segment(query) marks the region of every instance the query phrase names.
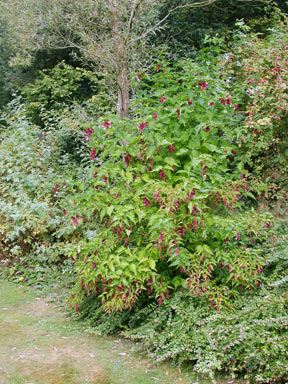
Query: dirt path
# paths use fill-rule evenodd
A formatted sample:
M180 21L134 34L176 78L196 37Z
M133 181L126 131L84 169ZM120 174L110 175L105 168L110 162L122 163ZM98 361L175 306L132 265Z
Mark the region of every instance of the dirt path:
M144 384L148 383L185 384L196 382L195 378L179 373L168 365L154 366L152 361L134 352L133 345L124 340L109 338L105 339L92 335L86 334L77 322L65 318L55 306L46 302L44 298L35 296L33 292L25 287L20 287L10 283L0 281L0 384L95 384Z

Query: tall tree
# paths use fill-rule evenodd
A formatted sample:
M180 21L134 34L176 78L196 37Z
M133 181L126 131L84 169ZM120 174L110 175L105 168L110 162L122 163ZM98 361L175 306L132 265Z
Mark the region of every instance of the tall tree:
M167 5L167 1L159 0L45 0L40 3L36 0L10 0L9 4L3 0L0 1L3 10L11 21L10 9L13 8L13 24L17 24L15 39L20 38L26 50L45 46L78 48L84 57L88 60L104 67L106 72L110 74L117 85L118 99L117 112L120 117L127 117L129 113L129 75L135 67L143 67L143 55L139 54L147 51L147 42L151 34L162 28L167 19L175 12L187 8L196 8L211 5L219 0L169 0ZM250 5L256 0L241 0ZM166 10L163 15L163 6ZM259 0L264 2L270 0Z

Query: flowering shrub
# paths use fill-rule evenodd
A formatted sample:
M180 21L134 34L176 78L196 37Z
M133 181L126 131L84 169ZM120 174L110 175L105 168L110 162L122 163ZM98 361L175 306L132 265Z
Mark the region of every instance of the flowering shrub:
M287 124L288 102L287 93L288 65L287 56L288 44L287 21L284 17L283 21L272 29L270 35L265 39L258 35L250 34L242 35L233 53L227 56L224 64L225 72L225 77L230 79L229 85L240 101L239 109L245 114L245 120L238 131L237 137L238 151L246 171L247 183L254 190L258 200L274 202L278 199L278 207L287 203L287 187L288 183L287 176Z
M274 238L274 242L267 242L264 246L259 244L265 255L261 286L252 296L247 290L232 300L232 309L223 308L218 312L206 305L201 305L198 298L192 295L188 291L181 293L175 292L159 307L157 302L139 299L132 311L126 310L109 314L101 311L101 303L96 301L94 296L90 295L80 304L80 316L88 319L96 332L102 335L120 333L125 337L138 342L141 349L148 350L155 360L160 361L167 359L173 359L183 370L188 369L193 370L202 376L207 375L215 379L218 371L224 372L232 378L239 377L250 382L265 383L286 382L288 377L287 345L288 297L287 292L288 284L287 271L288 263L287 220L279 223L269 230L269 236ZM189 362L194 364L183 364Z
M135 107L136 119L119 121L114 115L97 125L89 125L86 130L91 148L91 159L96 163L90 177L73 198L74 202L67 215L79 233L87 221L95 226L95 234L70 247L69 254L76 263L79 279L70 300L77 310L80 301L89 294L96 294L106 310L115 311L130 308L141 297L155 297L160 307L172 292L185 290L201 301L206 302L217 311L223 306L229 305L231 297L242 291L258 290L263 261L259 250L254 249L255 244L263 241L266 228L270 226L271 218L267 215L243 210L242 199L251 194L244 179L241 161L235 160L238 149L232 138L236 134L241 117L236 113L237 103L221 82L220 75L212 64L202 62L194 63L186 60L173 68L159 64L155 75L141 77L145 91L139 92Z

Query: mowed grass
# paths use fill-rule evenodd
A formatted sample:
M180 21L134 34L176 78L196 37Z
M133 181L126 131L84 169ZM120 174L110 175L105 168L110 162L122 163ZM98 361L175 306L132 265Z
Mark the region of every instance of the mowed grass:
M45 298L36 296L32 289L6 282L0 281L0 384L86 384L90 383L105 384L146 384L150 383L181 384L195 383L198 379L191 373L181 374L167 363L156 367L154 362L145 356L134 351L133 344L121 339L103 338L86 333L81 323L69 319L55 306L47 302Z

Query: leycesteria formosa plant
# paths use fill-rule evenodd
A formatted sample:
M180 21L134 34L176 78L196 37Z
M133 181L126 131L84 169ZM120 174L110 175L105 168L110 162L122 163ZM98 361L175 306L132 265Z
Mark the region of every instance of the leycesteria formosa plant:
M135 114L137 118L121 121L115 116L106 117L98 124L88 125L92 167L91 176L73 197L75 204L71 205L66 217L75 227L75 231L81 231L81 226L88 222L95 228L94 236L84 236L79 243L71 245L68 252L73 259L79 278L71 297L71 303L77 310L79 302L89 295L95 295L95 300L100 300L105 310L109 312L133 307L138 299L148 297L158 300L159 306L175 290L186 291L204 301L217 311L230 304L230 298L245 290L252 291L260 287L262 266L263 262L257 245L264 241L266 228L271 219L269 215L256 213L252 210L245 210L242 203L249 191L244 179L241 162L236 159L237 147L231 138L231 133L241 120L235 106L239 102L227 89L226 84L220 81L220 73L206 61L193 63L188 60L172 68L162 63L156 67L153 75L141 75L142 89L135 103Z

